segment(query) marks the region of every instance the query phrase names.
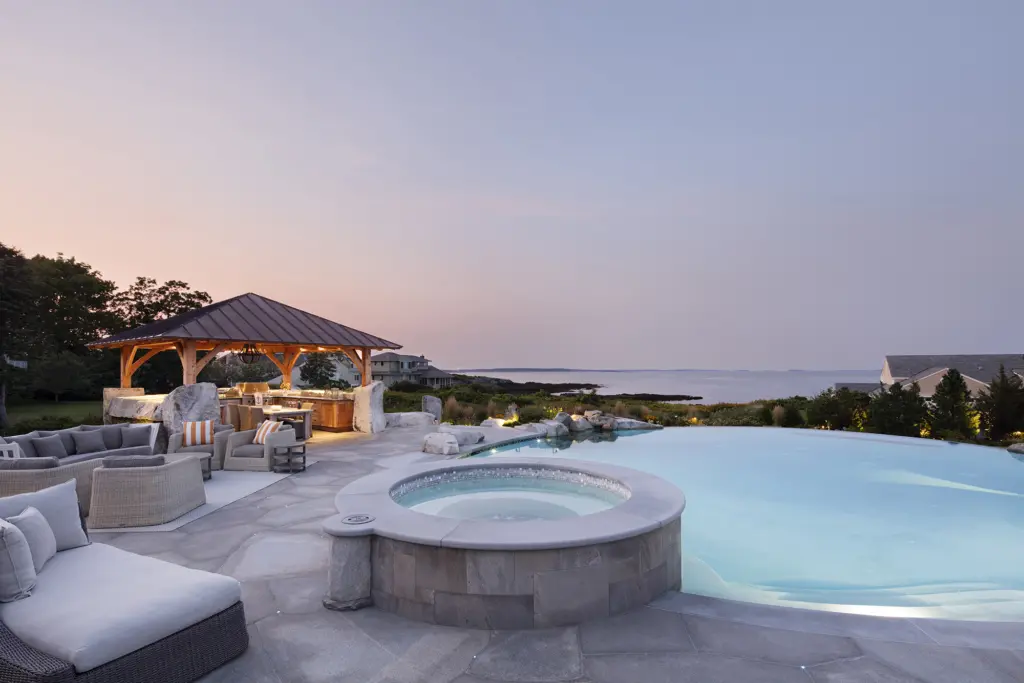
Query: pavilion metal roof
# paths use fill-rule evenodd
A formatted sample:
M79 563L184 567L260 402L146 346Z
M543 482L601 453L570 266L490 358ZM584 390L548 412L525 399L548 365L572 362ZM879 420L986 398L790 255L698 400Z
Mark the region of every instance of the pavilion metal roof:
M247 293L236 297L100 339L89 345L95 347L121 346L131 342L139 343L195 339L222 342L248 342L256 344L277 344L358 347L377 349L400 349L400 345L371 334L360 331L253 293Z

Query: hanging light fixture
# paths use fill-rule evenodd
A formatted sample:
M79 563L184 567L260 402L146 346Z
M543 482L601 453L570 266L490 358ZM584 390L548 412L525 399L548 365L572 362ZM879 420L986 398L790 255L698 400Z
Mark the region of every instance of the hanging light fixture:
M252 364L262 355L253 344L246 344L238 355L241 361L246 364Z

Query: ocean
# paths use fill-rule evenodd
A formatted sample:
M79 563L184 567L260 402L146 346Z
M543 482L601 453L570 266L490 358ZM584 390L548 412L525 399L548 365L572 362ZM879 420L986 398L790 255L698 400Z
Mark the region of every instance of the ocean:
M645 370L641 371L619 370L535 370L513 371L483 370L457 370L456 372L525 381L556 383L590 383L602 385L599 393L608 394L631 393L682 394L701 396L699 403L746 402L769 398L781 398L795 395L812 396L838 382L879 382L879 370L806 371L802 370L777 371L677 370Z

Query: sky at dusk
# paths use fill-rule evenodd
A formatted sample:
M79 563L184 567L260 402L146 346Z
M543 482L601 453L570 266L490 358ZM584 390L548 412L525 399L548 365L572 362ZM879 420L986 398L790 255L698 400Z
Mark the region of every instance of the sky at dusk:
M1014 0L818 2L549 1L63 2L0 2L0 240L29 254L74 255L124 286L138 276L184 280L219 300L250 290L401 343L441 367L546 366L601 368L878 368L885 353L1008 353L1024 351L1024 3Z

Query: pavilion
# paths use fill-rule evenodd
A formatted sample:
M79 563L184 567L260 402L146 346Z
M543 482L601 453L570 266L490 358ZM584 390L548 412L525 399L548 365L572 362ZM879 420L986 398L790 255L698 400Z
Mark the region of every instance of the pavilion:
M340 352L345 354L361 372L362 385L367 385L372 375L370 368L371 351L401 349L400 345L253 293L242 295L106 337L87 345L91 348L120 348L120 387L129 389L134 372L157 353L172 350L177 351L182 367L184 385L194 384L199 373L217 354L228 351L240 352L244 358L268 357L282 372L282 388L290 388L292 371L301 353L312 352Z

